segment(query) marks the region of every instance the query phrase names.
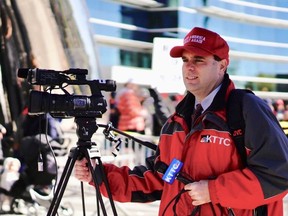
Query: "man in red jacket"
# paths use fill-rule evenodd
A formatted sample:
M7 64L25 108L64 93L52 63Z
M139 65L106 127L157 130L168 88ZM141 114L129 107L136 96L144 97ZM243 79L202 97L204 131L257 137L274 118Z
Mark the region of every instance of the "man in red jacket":
M124 88L122 89L116 94L115 101L120 114L119 120L118 123L118 129L124 131L137 132L141 134L145 134L145 123L144 110L141 103L140 99L138 95L139 88L138 85L131 80L129 80L129 81L125 83Z
M183 45L172 48L170 55L174 58L182 58L183 62L182 70L183 80L187 90L187 94L177 106L175 113L171 115L163 127L155 156L147 159L147 166L137 166L132 170L127 167L117 167L111 164L105 164L104 168L109 182L113 199L122 202L149 202L161 199L159 215L199 215L204 216L217 215L266 216L283 215L283 197L287 194L288 184L288 140L268 105L261 99L252 94L246 94L243 99L243 117L245 121L245 145L247 156L246 167L242 162L227 125L226 110L228 96L235 87L226 71L229 64L229 47L225 40L218 34L203 28L195 27L185 36ZM79 180L88 182L93 185L91 174L86 166L87 160L83 159L75 163L75 175ZM197 107L201 107L199 116L192 119L193 114ZM176 176L179 181L172 181L176 177L171 174L178 172L181 166L181 175ZM107 196L106 188L101 184L101 192ZM174 165L168 168L164 166L170 164Z

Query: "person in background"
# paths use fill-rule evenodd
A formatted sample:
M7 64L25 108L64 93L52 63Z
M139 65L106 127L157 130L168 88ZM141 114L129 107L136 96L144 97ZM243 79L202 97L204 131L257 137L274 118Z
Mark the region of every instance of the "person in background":
M278 120L279 121L283 120L284 116L285 108L285 104L283 100L281 99L277 99L279 100L276 100L274 105L275 107L275 113L276 117Z
M118 124L120 116L120 114L118 108L116 104L115 98L116 96L116 92L111 92L109 100L109 122L111 122L113 126L113 127L118 128Z
M152 135L153 125L153 111L154 113L153 106L153 100L147 88L145 87L139 87L137 94L141 104L142 108L142 114L144 118L145 127L144 132L145 135Z
M279 122L283 130L287 137L288 137L288 110L285 110L283 114L283 117Z
M119 91L116 95L115 100L120 115L118 123L118 129L123 131L136 132L141 134L145 134L145 121L144 110L142 106L141 101L138 95L139 86L136 84L131 80L129 80L129 81L125 83L124 88Z
M62 136L63 132L60 126L61 122L54 118L49 114L32 115L26 114L22 125L23 129L23 137L32 136L34 136L38 134L46 134L46 125L48 126L47 130L47 134L55 140L60 143L63 143Z
M185 36L183 46L173 47L170 52L170 57L183 59L182 74L187 93L181 102L177 105L175 113L171 115L162 128L157 150L155 155L147 159L147 165L136 166L132 169L126 166L120 167L108 163L103 165L114 200L122 202L151 202L157 200L161 200L158 214L162 216L182 215L213 216L248 215L259 216L283 216L283 197L288 193L288 140L275 116L265 101L250 93L245 94L243 98L243 117L245 121L245 146L247 157L245 161L241 161L241 156L235 145L227 123L227 106L229 94L236 87L227 72L229 61L229 47L226 41L217 33L200 27L195 27ZM87 159L76 160L74 171L76 178L94 185L91 175L87 167ZM105 184L100 184L101 193L107 196ZM181 172L174 181L173 175L181 168ZM101 177L96 170L96 176ZM173 166L167 168L169 164Z
M1 124L0 125L0 168L3 163L4 157L3 147L2 144L2 140L7 131L5 127Z
M171 111L175 108L172 100L169 102L172 103L173 108L169 107L168 102L165 103L165 102L160 94L157 89L158 88L154 88L150 87L151 88L148 88L149 93L153 101L151 106L152 108L151 115L152 113L152 122L153 120L152 127L152 135L157 136L159 136L162 128L165 123L173 112Z
M0 125L0 140L2 140L4 135L5 135L7 131L6 132L6 128L1 124Z

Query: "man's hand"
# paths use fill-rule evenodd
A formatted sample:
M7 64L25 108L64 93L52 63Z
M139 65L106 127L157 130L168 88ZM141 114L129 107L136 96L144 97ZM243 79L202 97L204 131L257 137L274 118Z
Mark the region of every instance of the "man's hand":
M210 197L208 186L208 181L206 180L200 180L202 181L190 183L186 185L185 185L184 189L187 190L192 200L192 205L196 206L211 202Z
M84 158L80 160L76 160L74 167L74 173L75 177L81 181L86 182L91 182L92 180L92 175L90 171L89 171L87 159L85 158Z

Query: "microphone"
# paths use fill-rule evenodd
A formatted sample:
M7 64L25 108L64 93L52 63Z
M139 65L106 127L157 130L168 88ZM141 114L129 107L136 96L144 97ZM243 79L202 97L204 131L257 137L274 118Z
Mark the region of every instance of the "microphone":
M195 182L186 174L179 171L182 168L183 164L182 162L174 158L169 166L163 162L161 161L157 161L154 167L157 172L164 174L162 178L165 181L170 184L172 184L174 181L176 179L182 183L186 185L187 184ZM195 207L190 215L196 215L200 210L200 206L195 206Z
M181 167L182 169L183 164L182 162L174 158L169 166L163 162L161 161L157 161L154 167L156 171L162 174L164 174L162 178L165 181L170 184L172 184L175 180L176 179L186 185L187 184L194 182L187 174L180 172Z

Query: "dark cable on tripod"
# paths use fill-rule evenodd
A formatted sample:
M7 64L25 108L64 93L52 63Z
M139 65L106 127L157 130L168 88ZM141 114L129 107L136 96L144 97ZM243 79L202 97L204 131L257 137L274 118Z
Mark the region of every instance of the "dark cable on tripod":
M80 182L81 188L81 192L82 204L83 216L87 215L86 214L85 205L84 190L83 182L82 181Z

